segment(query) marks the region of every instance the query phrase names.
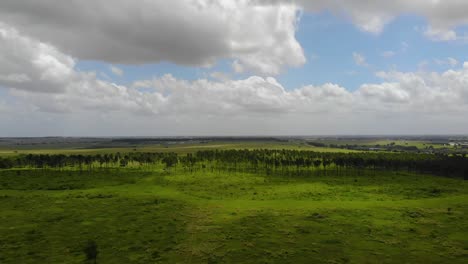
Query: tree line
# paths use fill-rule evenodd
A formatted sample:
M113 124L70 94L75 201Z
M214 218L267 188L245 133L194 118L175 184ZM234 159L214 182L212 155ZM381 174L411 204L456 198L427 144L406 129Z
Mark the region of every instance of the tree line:
M405 153L393 153L371 152L349 153L322 152L291 150L277 150L257 149L255 150L207 150L181 155L174 153L155 153L143 152L84 155L42 154L31 154L0 158L0 169L21 168L54 168L58 169L71 168L77 168L81 170L90 170L96 168L162 166L166 168L181 168L185 170L215 169L267 171L316 170L331 170L344 171L348 169L397 170L404 170L414 172L468 178L468 158L467 154L461 155Z

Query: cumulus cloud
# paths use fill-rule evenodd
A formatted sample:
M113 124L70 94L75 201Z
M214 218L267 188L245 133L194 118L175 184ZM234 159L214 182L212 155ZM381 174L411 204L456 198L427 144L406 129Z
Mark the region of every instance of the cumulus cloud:
M295 34L300 8L291 2L272 5L260 5L250 0L224 0L220 1L202 0L174 0L170 1L158 0L153 1L139 0L95 0L91 1L73 0L68 1L54 0L2 0L0 4L0 21L10 24L29 35L44 42L50 43L74 57L84 60L98 60L111 63L130 64L154 63L164 61L193 66L209 66L224 58L235 60L239 71L251 71L266 75L279 73L284 67L299 66L306 63L302 48L295 38Z
M123 76L124 72L121 68L117 67L118 66L111 65L110 68L111 72L115 75L119 76Z
M32 80L25 74L16 74L12 73L14 74L2 75L0 75L0 82L2 81L6 83L18 83L29 82Z
M240 73L254 73L264 76L276 75L282 72L285 68L301 66L306 62L304 51L295 36L301 11L314 12L328 10L337 15L348 17L361 30L377 34L383 31L385 25L401 14L414 14L424 16L429 24L424 34L431 39L438 41L452 41L460 38L456 31L457 26L468 25L468 2L459 0L432 1L422 0L371 1L363 0L316 0L312 1L300 0L293 1L277 0L223 0L219 1L205 0L176 0L170 1L156 0L152 1L140 0L88 0L84 1L78 0L63 1L59 0L2 0L0 4L0 22L7 23L25 34L57 48L67 54L69 62L73 63L73 58L80 60L95 60L118 64L142 64L169 61L177 64L195 66L211 66L221 59L231 59L233 71ZM15 73L9 76L1 75L2 80L27 83L30 76Z
M0 85L8 87L12 86L18 89L33 90L40 92L55 92L60 90L67 85L70 80L74 79L74 74L73 69L75 62L71 57L62 53L52 46L43 43L22 35L15 29L7 25L0 22L0 49L2 53L0 57Z
M23 36L13 29L3 25L0 30L2 39L0 43L9 56L2 58L1 76L14 76L19 72L27 72L23 76L19 75L14 78L1 78L0 85L11 88L10 94L26 104L44 112L71 113L95 111L101 113L123 112L151 116L217 116L262 115L271 116L288 114L327 113L343 112L351 115L362 111L377 112L385 112L406 111L410 113L426 110L430 112L445 110L465 111L467 106L468 62L460 70L450 70L443 73L422 73L380 72L376 74L385 82L374 84L365 84L355 91L351 92L335 84L326 84L319 86L306 86L287 91L276 79L254 76L241 80L220 79L214 80L201 79L193 81L180 80L169 74L150 80L141 80L128 87L98 79L95 73L76 71L73 59L45 43ZM358 64L365 65L365 58L356 52L354 56ZM454 65L456 60L448 58L447 63ZM22 49L15 49L13 44L19 44ZM15 55L15 50L21 51Z
M422 16L428 20L429 26L424 34L433 40L442 41L449 41L457 39L458 36L454 30L456 27L468 24L468 16L465 15L468 11L468 1L460 0L445 0L441 1L435 0L394 0L390 1L384 0L376 0L372 1L364 0L316 0L312 1L306 0L295 0L308 11L317 12L327 10L342 16L347 17L361 30L375 34L381 33L387 24L393 20L398 16L404 14L413 14ZM268 3L289 2L284 0L258 0L264 3Z
M371 131L383 133L389 128L389 122L394 126L402 116L415 119L414 123L422 124L419 129L424 128L438 116L442 116L449 120L460 122L453 128L468 129L465 125L460 125L468 109L468 62L464 63L462 68L449 70L442 73L420 72L378 72L377 76L382 79L382 83L364 84L355 91L350 91L338 85L331 83L315 86L305 86L290 90L285 89L275 78L254 76L239 80L215 80L201 79L192 81L182 80L169 74L149 80L140 80L129 86L116 85L110 82L98 79L95 73L78 71L73 68L73 60L47 44L19 35L15 30L2 28L2 45L9 48L14 41L22 43L22 50L29 51L20 53L4 64L26 67L31 83L37 84L33 87L24 86L23 82L2 81L1 85L8 84L10 96L14 97L18 107L24 111L43 113L75 118L81 122L90 122L96 118L108 119L118 126L117 120L124 118L130 122L136 122L143 127L165 124L169 135L180 122L191 124L185 134L238 131L262 131L261 126L269 127L285 123L297 128L302 124L304 129L312 129L314 124L327 124L329 129L342 129L343 133L352 133L355 126L366 127ZM48 60L56 63L44 63L55 67L69 74L61 76L49 67L42 67L43 63L34 64L35 59L47 56ZM10 75L16 72L16 67L2 67L2 75ZM294 129L290 130L284 128L275 130L279 133L293 133ZM31 51L36 47L42 47L36 52ZM220 126L229 130L216 130ZM231 123L240 125L233 128ZM203 123L203 129L198 126ZM378 129L372 130L375 125ZM154 124L148 120L154 120Z
M461 133L467 131L465 116L468 111L468 63L462 68L441 73L419 72L379 72L378 76L384 80L380 83L364 84L355 91L350 91L338 85L330 83L317 86L306 86L287 91L275 78L266 78L255 76L240 80L211 81L206 79L191 81L181 80L169 74L149 80L135 82L132 87L119 86L95 79L92 75L68 87L65 94L55 94L33 93L22 90L11 90L10 95L15 97L19 103L30 106L42 113L54 113L63 116L102 118L108 123L125 117L126 126L142 119L146 120L146 124L138 123L140 129L149 127L163 129L165 135L174 134L176 130L185 135L201 134L206 135L220 133L227 134L278 133L293 134L298 131L308 134L327 133L434 133L438 131ZM146 132L146 135L162 133L160 130ZM437 130L437 126L450 126L443 129ZM177 130L176 127L185 127L185 130ZM107 129L108 133L116 133ZM406 122L412 125L406 127Z
M9 114L0 113L2 123L7 127L17 127L18 120L24 120L24 127L30 131L38 120L62 123L66 132L85 126L115 135L116 131L130 131L130 126L147 131L146 135L197 134L266 133L293 134L300 130L302 134L333 133L390 133L410 131L414 133L435 132L434 124L450 127L444 132L467 131L465 116L468 111L468 61L459 68L453 68L442 73L426 72L378 72L377 76L383 80L379 83L364 84L355 91L350 91L336 84L311 85L289 90L284 88L275 78L254 76L239 80L215 80L201 79L192 81L182 80L169 74L149 80L140 80L129 86L119 85L98 78L96 73L77 71L73 57L63 53L51 45L24 35L8 25L0 24L0 47L3 52L0 58L0 87L5 87L9 97L14 98L15 105L0 104L2 109L9 109Z

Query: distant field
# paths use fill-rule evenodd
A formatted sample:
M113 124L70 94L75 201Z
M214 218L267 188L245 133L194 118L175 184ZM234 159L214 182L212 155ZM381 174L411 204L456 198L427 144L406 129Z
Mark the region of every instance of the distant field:
M219 149L278 149L311 150L319 152L344 152L369 151L412 151L450 153L467 153L468 149L457 148L440 142L450 142L449 136L438 139L426 138L398 138L373 137L351 138L343 137L339 138L317 137L289 137L227 138L175 138L4 138L0 138L0 156L12 156L20 154L78 154L87 155L132 152L174 152L180 154L193 153L200 150ZM468 140L460 136L457 141Z
M378 145L385 146L391 144L402 146L414 146L420 149L423 149L431 147L436 148L453 148L452 146L445 144L439 143L435 143L431 141L413 140L403 140L381 139L370 139L348 140L330 140L322 140L318 141L326 144L345 145L355 145L370 146L374 146Z
M89 241L96 243L98 252L97 263L465 263L468 255L468 183L463 180L394 172L364 172L338 176L332 172L326 174L319 172L306 177L282 176L233 172L208 172L166 171L161 168L148 171L136 169L94 170L90 172L45 170L0 170L0 263L86 263L84 249Z
M58 144L52 147L43 145L31 146L6 146L0 147L0 156L9 156L23 154L81 154L86 155L124 152L173 152L181 154L188 153L193 153L200 150L219 149L257 149L261 148L266 149L286 149L309 150L320 152L354 152L351 150L322 147L316 147L306 144L303 142L271 142L215 142L213 143L198 143L194 144L188 143L164 144L150 145L139 145L123 147L102 148L90 146L80 146L70 147Z

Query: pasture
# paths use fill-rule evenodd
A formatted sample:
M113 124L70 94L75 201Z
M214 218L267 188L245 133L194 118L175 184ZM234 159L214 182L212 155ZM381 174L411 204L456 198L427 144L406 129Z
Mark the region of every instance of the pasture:
M91 144L50 144L26 145L22 146L14 145L10 145L0 146L0 157L15 156L23 154L62 154L71 155L75 154L90 155L115 153L142 152L152 152L163 153L172 152L180 154L194 153L198 151L218 149L218 150L235 149L275 149L279 150L283 149L292 150L307 150L321 152L339 152L348 153L357 151L344 149L312 146L307 144L302 141L282 142L264 141L266 142L241 142L217 141L215 142L199 142L195 143L187 142L168 144L141 144L113 145L103 145L103 146Z
M161 167L142 169L137 167L97 169L88 171L45 169L20 169L0 170L0 263L93 263L95 256L97 263L465 263L468 256L468 184L462 179L448 178L394 171L351 171L343 173L317 171L306 175L282 175L238 171L202 170L192 172L174 168L168 169Z

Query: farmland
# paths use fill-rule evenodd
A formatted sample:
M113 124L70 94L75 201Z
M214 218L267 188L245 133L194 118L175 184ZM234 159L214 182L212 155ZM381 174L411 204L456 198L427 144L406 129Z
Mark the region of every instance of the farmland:
M434 263L465 263L468 253L468 185L465 179L466 157L459 155L438 156L430 154L372 152L359 152L312 146L297 141L277 142L216 142L167 145L138 145L102 148L62 147L46 148L42 145L3 148L4 168L0 170L0 263L137 263Z

